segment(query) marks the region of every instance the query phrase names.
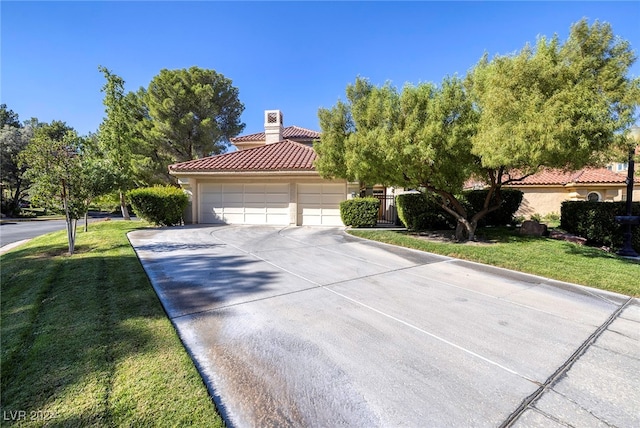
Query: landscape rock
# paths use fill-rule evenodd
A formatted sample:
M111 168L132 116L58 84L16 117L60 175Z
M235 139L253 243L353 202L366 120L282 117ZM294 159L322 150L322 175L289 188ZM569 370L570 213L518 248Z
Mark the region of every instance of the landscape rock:
M524 235L533 236L542 236L547 234L547 224L541 224L534 220L528 220L523 222L520 229L520 233Z
M580 245L585 245L587 240L587 239L582 237L570 234L565 232L553 230L550 233L549 237L553 239L562 240L574 243Z

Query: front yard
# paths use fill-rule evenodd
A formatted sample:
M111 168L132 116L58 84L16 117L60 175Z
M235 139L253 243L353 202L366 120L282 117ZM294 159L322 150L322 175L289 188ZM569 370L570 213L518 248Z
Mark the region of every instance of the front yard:
M66 235L64 231L39 237L1 257L1 376L3 425L30 426L222 426L222 422L195 367L165 313L126 237L126 232L147 225L141 222L110 221L91 224L87 233L78 231L77 252L72 258L66 255Z
M126 237L126 232L146 225L140 222L107 221L91 224L88 233L78 231L77 252L72 258L66 255L65 231L40 237L0 257L2 267L1 288L1 378L3 423L19 426L181 426L223 426L199 375L162 307ZM634 296L640 296L640 264L617 257L602 250L544 238L523 237L503 227L478 231L482 242L462 244L441 241L407 232L368 230L350 230L354 235L383 242L503 267Z

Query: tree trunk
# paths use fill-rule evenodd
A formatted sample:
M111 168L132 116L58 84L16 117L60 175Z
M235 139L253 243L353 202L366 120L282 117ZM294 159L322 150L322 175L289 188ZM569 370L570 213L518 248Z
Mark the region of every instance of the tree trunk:
M84 231L85 233L88 232L88 210L86 210L84 216Z
M460 217L456 225L456 230L455 234L457 242L462 242L468 240L473 242L476 238L475 234L477 227L477 221L469 221Z
M75 250L75 244L77 225L77 219L73 218L75 219L70 219L71 225L70 230L71 228L70 249L70 255L74 254Z
M64 193L63 200L63 204L65 212L66 225L68 241L68 249L69 255L74 255L75 240L75 236L74 225L72 221L68 206L68 201Z
M121 210L124 221L125 220L131 220L126 204L124 192L119 192L120 198Z

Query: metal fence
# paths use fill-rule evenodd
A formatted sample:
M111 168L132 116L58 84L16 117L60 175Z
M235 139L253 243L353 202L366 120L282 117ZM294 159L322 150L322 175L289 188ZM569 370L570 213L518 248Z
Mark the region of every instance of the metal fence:
M378 213L378 224L383 225L396 225L398 220L394 197L393 195L373 195L380 200L380 205Z

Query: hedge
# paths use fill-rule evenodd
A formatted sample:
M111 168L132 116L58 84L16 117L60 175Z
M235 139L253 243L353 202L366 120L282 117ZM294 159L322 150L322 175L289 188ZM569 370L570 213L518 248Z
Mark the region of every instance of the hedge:
M399 220L410 230L431 230L450 229L455 226L456 222L454 218L443 210L440 205L439 197L432 193L405 193L396 196L396 203Z
M441 208L441 201L439 196L430 192L424 193L412 193L397 195L396 200L399 218L408 229L415 230L433 230L454 228L456 224L456 219ZM518 209L523 198L523 192L513 189L501 189L502 203L501 208L488 214L480 220L478 226L502 226L512 223L515 213ZM481 210L489 190L473 190L463 192L459 199L470 217Z
M479 221L478 227L489 226L504 226L513 223L515 213L519 208L523 198L523 192L515 189L501 189L502 203L500 209L488 213L484 218ZM489 190L473 190L463 192L463 197L467 203L467 210L471 213L476 213L482 210L488 191ZM492 199L492 204L495 200L495 195Z
M588 244L607 246L616 249L622 247L624 227L615 222L614 216L626 215L626 202L600 202L578 201L564 201L561 206L561 218L560 227L567 232L586 238ZM635 250L640 252L640 227L634 227L632 245ZM632 215L640 215L640 202L633 202L632 207Z
M346 226L359 227L375 227L377 223L380 200L374 197L358 197L351 199L345 200L340 203L340 212L342 221Z
M167 226L180 225L182 222L183 213L188 204L188 196L181 189L171 186L157 186L153 187L135 189L128 192L132 207L136 215L156 225Z

